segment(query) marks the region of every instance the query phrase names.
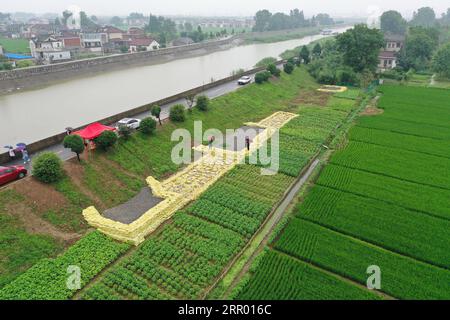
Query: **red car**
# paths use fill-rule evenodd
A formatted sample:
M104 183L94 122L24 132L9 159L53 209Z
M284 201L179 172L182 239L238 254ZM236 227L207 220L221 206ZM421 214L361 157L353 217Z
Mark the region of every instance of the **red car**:
M26 168L22 166L18 166L4 167L0 166L0 186L10 182L16 180L24 178L27 174L27 170Z

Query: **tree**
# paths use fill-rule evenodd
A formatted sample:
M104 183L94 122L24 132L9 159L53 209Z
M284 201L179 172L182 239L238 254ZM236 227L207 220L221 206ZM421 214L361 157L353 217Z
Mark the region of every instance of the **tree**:
M304 64L309 64L310 60L310 52L307 46L303 46L300 52L299 57L303 60Z
M448 8L446 13L443 13L441 18L440 21L439 21L442 26L448 26L446 27L450 26L450 8Z
M184 26L185 30L188 32L192 32L193 30L193 26L190 22L186 22Z
M196 105L199 110L203 111L207 111L209 104L209 98L207 96L203 95L202 95L197 98L197 100Z
M120 17L116 16L115 16L111 18L110 23L115 26L120 26L122 23L122 19Z
M383 13L380 19L381 27L381 31L384 33L401 34L405 34L407 26L407 22L406 21L399 12L392 10L391 11L387 11Z
M416 70L422 70L427 68L428 66L434 51L438 44L438 41L433 34L427 29L421 27L411 28L410 34L406 41L404 50L401 51L399 55L399 64L403 69L407 70L413 68Z
M447 44L439 49L435 55L433 59L433 71L434 71L440 75L447 78L450 78L450 44Z
M146 118L141 121L141 122L139 130L143 133L148 135L153 134L156 128L156 122L153 118L149 117Z
M315 58L319 58L321 56L322 52L322 48L320 44L321 43L316 43L316 44L313 48L312 53L314 57Z
M343 54L344 63L352 68L356 72L360 72L366 69L368 69L374 72L376 69L379 61L378 59L380 48L384 47L384 38L382 33L378 30L370 28L363 24L359 24L344 33L337 36L336 40L338 51Z
M255 26L253 27L253 31L260 32L266 31L269 29L269 25L271 20L272 14L270 11L266 10L261 10L256 13L255 18Z
M184 122L186 118L185 110L184 106L180 104L177 104L171 107L169 117L171 121L176 122Z
M294 71L294 65L292 63L288 62L289 63L284 64L283 68L285 73L290 74Z
M430 27L434 26L436 22L436 15L434 11L431 7L423 7L413 14L413 18L411 21L411 25L415 26Z
M162 125L161 118L161 107L158 105L153 105L151 108L151 115L157 118L159 122L160 125Z
M334 24L334 20L327 14L323 13L319 13L315 18L316 23L323 26L324 25L332 25Z
M36 157L33 163L33 167L32 172L34 177L38 180L44 183L53 183L59 181L63 176L62 160L54 153L50 152L45 152Z
M185 99L188 106L189 113L190 112L192 111L192 108L195 102L195 96L197 96L193 93L189 93L191 94L186 95Z
M80 136L76 135L69 135L64 138L63 144L64 148L72 149L70 150L75 153L76 153L78 160L79 161L81 161L79 155L84 152L85 146L83 140Z
M63 25L66 25L67 27L67 22L69 18L73 15L72 12L71 12L67 10L66 9L63 13L63 21L62 19Z
M117 136L114 132L110 131L104 131L100 136L94 139L95 143L100 149L105 150L106 150L114 146L117 141Z

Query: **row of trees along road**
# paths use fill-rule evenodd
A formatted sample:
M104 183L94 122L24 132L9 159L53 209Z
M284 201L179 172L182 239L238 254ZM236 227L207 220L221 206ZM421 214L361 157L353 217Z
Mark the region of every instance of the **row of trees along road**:
M386 33L401 35L405 35L406 39L404 46L398 55L398 66L400 70L407 71L411 69L418 71L432 70L446 77L450 77L450 62L445 59L447 55L448 46L446 45L450 40L450 8L438 18L434 10L429 7L423 7L414 12L412 20L408 22L402 16L399 12L393 10L384 12L380 20L381 28L382 32Z

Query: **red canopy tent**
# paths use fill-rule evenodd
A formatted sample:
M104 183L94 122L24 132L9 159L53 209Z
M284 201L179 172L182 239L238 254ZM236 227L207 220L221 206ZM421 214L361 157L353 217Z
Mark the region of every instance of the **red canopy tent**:
M94 123L79 131L72 133L80 136L84 139L91 140L99 136L105 131L113 131L117 130L115 128L103 125L100 123Z

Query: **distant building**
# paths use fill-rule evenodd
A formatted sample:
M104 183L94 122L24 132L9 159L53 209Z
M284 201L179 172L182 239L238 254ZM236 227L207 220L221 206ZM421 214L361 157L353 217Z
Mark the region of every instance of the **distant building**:
M107 36L107 42L114 40L122 40L124 32L122 30L112 26L106 26L98 29L97 32L106 34Z
M22 33L22 37L27 39L47 37L56 33L56 29L54 25L46 24L31 24L23 27Z
M50 37L42 41L35 39L30 40L30 49L32 57L39 63L48 64L65 61L71 60L71 52L65 49L63 40Z
M397 54L401 51L404 46L405 40L405 36L403 35L385 34L385 44L384 48L380 51L378 68L380 71L384 71L392 69L396 67L398 61Z
M132 27L128 29L128 35L138 35L143 36L145 33L145 31L141 28L136 27Z
M194 42L191 38L187 37L182 37L177 39L176 39L172 41L172 46L181 46L193 44Z
M104 46L108 41L108 37L106 33L82 33L81 36L81 46L86 50L92 52L103 52L103 48Z
M147 51L157 50L160 48L160 44L154 39L150 38L136 38L138 39L133 39L129 44L130 52L134 52Z

